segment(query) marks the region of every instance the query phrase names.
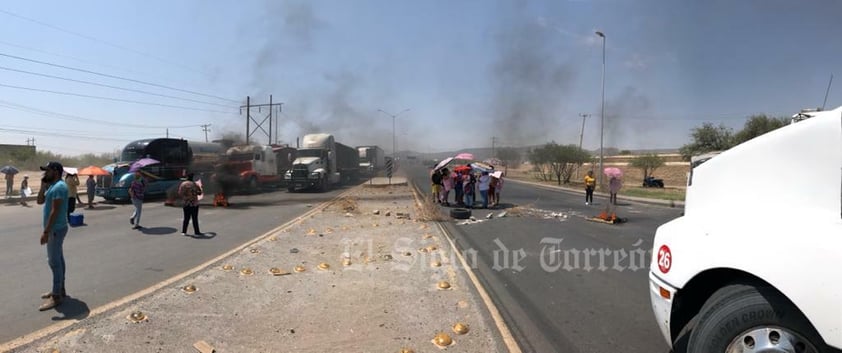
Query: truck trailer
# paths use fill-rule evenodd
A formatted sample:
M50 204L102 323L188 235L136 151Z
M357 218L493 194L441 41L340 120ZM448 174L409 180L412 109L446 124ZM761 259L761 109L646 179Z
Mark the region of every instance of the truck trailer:
M372 177L385 168L385 151L378 146L358 146L357 149L359 156L359 172L361 176Z

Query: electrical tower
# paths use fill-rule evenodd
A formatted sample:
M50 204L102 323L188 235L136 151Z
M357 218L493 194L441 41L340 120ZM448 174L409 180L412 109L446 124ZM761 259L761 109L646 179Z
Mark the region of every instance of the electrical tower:
M273 143L272 136L273 138L272 129L273 120L272 122L274 109L277 106L280 113L283 103L273 103L272 95L270 95L269 102L268 104L259 104L253 105L250 100L250 96L247 96L247 100L246 105L240 107L242 115L242 109L245 109L246 115L246 144L250 144L250 138L258 129L263 131L268 136L269 144ZM253 117L252 108L258 108L258 114L262 114L263 107L268 107L268 113L263 119L258 122L259 117L261 116ZM268 120L268 130L263 128L263 124L267 122ZM254 122L255 126L254 130L251 129L251 123ZM277 143L278 136L275 136L275 143Z

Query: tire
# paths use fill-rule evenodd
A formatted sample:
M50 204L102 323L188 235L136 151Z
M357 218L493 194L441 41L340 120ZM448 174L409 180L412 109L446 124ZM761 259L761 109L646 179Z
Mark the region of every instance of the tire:
M788 342L794 346L800 346L806 349L794 351L807 353L824 352L827 348L812 326L796 307L769 286L755 286L744 284L732 284L717 290L704 304L699 314L697 325L692 328L687 347L687 353L730 352L729 348L743 347L748 343L753 342L764 346L754 346L750 351L765 351L760 348L770 349L776 347L767 338L776 333L779 337L777 348ZM765 343L759 339L766 339Z
M471 210L462 208L454 208L450 210L450 216L455 219L467 219L471 217Z
M248 185L248 192L252 194L254 194L258 193L259 187L256 177L252 176L249 180Z
M319 191L321 192L325 192L329 191L329 186L330 184L326 176L325 176L321 178L319 187Z
M290 193L294 193L295 191L295 187L291 186L289 186L288 188L287 186L287 191Z

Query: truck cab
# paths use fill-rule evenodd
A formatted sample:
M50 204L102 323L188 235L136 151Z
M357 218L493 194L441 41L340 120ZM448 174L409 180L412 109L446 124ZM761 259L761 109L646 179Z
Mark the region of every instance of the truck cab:
M649 276L651 305L661 332L675 352L703 353L720 352L834 352L842 348L842 226L842 107L835 110L809 113L809 117L802 119L693 164L689 177L683 216L664 224L656 230Z
M302 148L298 149L296 158L292 164L292 168L284 174L287 181L288 191L293 192L300 189L314 188L321 191L326 191L330 189L332 185L340 182L340 175L336 167L336 149L333 135L329 134L310 134L303 137Z

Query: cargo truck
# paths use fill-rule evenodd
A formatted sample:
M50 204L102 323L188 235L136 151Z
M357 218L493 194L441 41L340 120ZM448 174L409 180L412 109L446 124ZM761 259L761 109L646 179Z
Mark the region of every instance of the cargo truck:
M373 177L385 167L385 153L383 149L378 146L358 146L357 148L359 156L359 174L367 177Z
M314 189L322 192L327 191L343 182L352 182L357 180L359 172L359 159L358 150L335 141L334 135L325 133L305 135L302 139L302 146L297 151L297 158L293 161L291 169L285 173L288 191L293 192L304 189Z

